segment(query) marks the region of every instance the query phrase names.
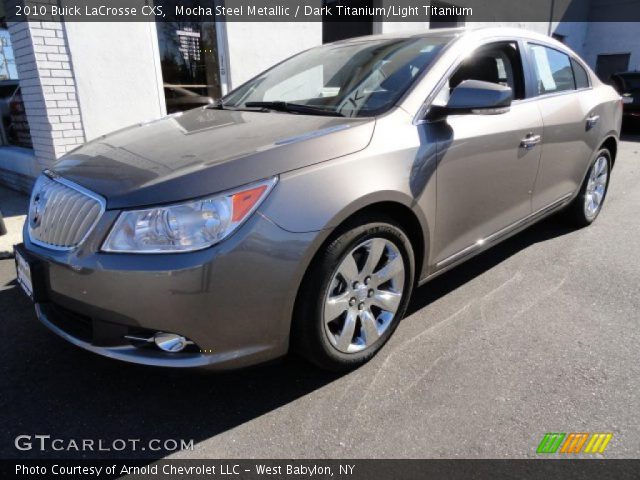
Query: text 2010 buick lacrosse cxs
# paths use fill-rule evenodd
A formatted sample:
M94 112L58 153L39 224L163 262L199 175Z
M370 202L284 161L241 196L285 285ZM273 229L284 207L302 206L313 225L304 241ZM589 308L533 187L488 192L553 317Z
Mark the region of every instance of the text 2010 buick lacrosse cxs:
M33 190L23 243L15 250L19 282L33 299L38 317L47 327L74 344L104 356L148 365L228 368L254 364L284 355L291 347L322 367L344 370L366 362L385 344L405 313L412 289L548 215L564 208L569 219L581 226L593 222L602 208L617 150L622 108L620 96L610 87L603 84L576 54L553 39L518 30L486 29L473 31L441 30L422 34L357 38L308 50L255 77L214 104L102 136L67 154L39 177Z

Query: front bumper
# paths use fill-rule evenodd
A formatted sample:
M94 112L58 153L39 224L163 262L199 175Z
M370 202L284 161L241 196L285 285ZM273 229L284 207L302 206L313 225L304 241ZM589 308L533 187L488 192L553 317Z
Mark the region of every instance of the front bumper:
M44 285L36 304L36 312L42 323L66 340L82 348L104 356L135 363L155 366L233 368L264 362L287 353L291 318L297 290L305 270L310 249L316 233L288 233L258 213L222 244L198 252L154 255L101 253L99 248L117 213L107 211L87 240L72 252L63 252L47 249L31 243L26 234L23 248L31 260L38 263ZM178 353L163 352L152 345L141 345L124 337L146 333L169 332L185 336L195 344Z

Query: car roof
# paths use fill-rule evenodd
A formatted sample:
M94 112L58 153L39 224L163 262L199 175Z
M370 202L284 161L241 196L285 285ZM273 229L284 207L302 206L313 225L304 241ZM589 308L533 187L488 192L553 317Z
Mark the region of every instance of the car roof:
M474 27L470 28L462 27L454 28L442 28L378 34L351 38L337 41L332 43L337 44L357 43L371 41L418 38L422 37L427 38L439 38L452 40L456 39L475 40L481 41L495 37L504 38L519 38L541 42L551 45L562 50L569 50L567 46L549 36L525 29L508 27Z

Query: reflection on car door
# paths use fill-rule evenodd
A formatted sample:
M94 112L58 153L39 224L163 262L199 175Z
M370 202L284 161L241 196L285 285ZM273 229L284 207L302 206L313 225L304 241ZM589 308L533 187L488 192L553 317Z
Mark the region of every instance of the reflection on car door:
M436 232L432 251L437 268L444 267L469 253L483 244L483 240L531 214L531 194L539 164L541 146L537 141L542 133L542 120L535 102L520 101L524 96L524 77L518 45L513 41L483 47L460 66L450 79L450 85L445 85L446 90L469 78L497 83L508 84L514 91L514 101L509 112L495 115L451 115L440 128L446 130L438 134L437 198ZM522 143L527 138L534 141Z
M583 81L581 75L574 76L573 69L580 66L571 63L569 55L546 46L529 43L528 54L534 77L536 93L539 97L536 102L543 118L543 145L539 171L534 190L531 208L535 211L568 197L578 189L583 179L591 153L597 146L600 128L598 124L600 113L589 88L576 89L576 80Z

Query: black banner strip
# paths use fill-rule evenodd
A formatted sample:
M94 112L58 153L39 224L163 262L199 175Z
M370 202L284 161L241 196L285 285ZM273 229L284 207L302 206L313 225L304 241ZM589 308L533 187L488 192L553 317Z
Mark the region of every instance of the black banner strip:
M5 19L12 22L31 21L99 22L114 21L208 22L218 21L237 22L351 22L365 21L386 22L440 22L444 25L486 22L640 22L640 0L450 0L443 2L431 0L192 0L9 0L5 2Z
M548 459L530 460L209 460L169 460L165 459L152 463L140 460L0 460L0 478L44 478L105 479L119 478L130 479L230 479L254 480L267 478L293 480L326 480L377 480L472 479L477 480L520 479L615 479L620 480L635 479L640 469L640 460L571 460Z

